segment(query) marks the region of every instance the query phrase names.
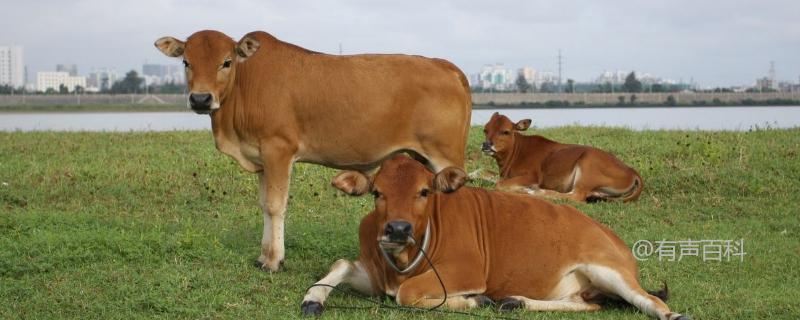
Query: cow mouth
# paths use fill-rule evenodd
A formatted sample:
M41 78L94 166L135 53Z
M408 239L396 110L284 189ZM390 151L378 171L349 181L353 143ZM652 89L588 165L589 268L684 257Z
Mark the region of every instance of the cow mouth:
M210 109L191 109L197 114L210 114L215 110Z
M416 242L412 237L408 237L404 239L392 239L386 236L383 236L379 239L378 244L379 246L388 252L397 253L401 252L408 246L413 246Z
M496 154L496 152L493 147L486 149L482 149L483 153L488 154L486 155L492 156Z
M412 260L403 268L400 268L397 264L394 256L405 250L403 249L410 245L416 245L417 241L410 235L405 239L391 239L385 236L378 238L378 247L388 267L389 267L401 274L407 274L414 270L422 261L424 256L426 256L425 251L429 250L429 246L431 235L431 226L430 221L428 221L420 246L419 250Z

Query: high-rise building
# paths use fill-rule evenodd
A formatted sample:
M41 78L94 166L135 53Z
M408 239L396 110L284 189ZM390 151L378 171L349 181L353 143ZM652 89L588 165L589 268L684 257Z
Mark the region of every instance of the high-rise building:
M182 66L176 65L143 64L142 69L142 74L145 78L149 86L150 85L157 85L166 83L185 84L185 72Z
M89 74L87 78L87 91L93 92L97 92L104 91L110 89L113 84L118 80L118 75L114 69L104 68L98 68L93 70Z
M474 85L486 89L493 89L504 90L512 88L516 79L516 73L508 69L501 63L498 63L493 65L485 65L477 76L477 83Z
M522 74L525 79L527 83L533 84L535 81L537 72L536 71L536 70L530 67L523 67L518 70L519 73Z
M9 85L13 87L21 87L25 85L25 69L23 55L23 47L19 46L0 46L0 85Z
M78 72L77 67L75 64L57 64L56 69L57 72L66 72L70 75L68 76L74 76L72 77L78 76Z
M66 88L68 92L73 92L77 87L86 88L86 77L72 76L67 72L57 72L37 72L37 90L43 92L49 91L47 89L52 89L57 92L59 92L62 85Z

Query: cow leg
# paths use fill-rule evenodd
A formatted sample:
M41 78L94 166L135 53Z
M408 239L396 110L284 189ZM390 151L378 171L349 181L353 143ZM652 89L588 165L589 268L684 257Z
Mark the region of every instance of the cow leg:
M456 167L465 170L465 151L462 147L459 151L454 149L458 146L450 146L440 145L423 145L423 149L420 153L420 156L424 157L426 161L420 161L428 167L432 172L437 173L449 167ZM456 155L455 157L451 155Z
M425 308L429 308L439 305L444 299L444 293L438 279L432 270L428 270L427 272L409 279L403 282L398 289L396 299L397 303L404 306L409 306ZM485 292L485 285L478 285L477 281L471 285L464 283L455 284L445 281L448 296L445 302L444 307L451 309L467 309L485 306L492 303L488 298L479 294ZM446 277L447 270L439 270L443 277Z
M301 306L301 310L304 315L320 315L324 309L324 302L333 289L330 286L334 287L342 283L348 284L353 287L356 291L366 295L375 295L375 290L366 271L363 267L360 262L351 262L344 259L340 259L331 266L329 273L315 284L320 286L311 286L304 297Z
M264 160L265 165L260 182L260 198L265 200L262 209L264 216L264 228L262 236L262 243L261 254L258 259L261 267L273 271L277 271L284 259L284 220L288 196L289 180L292 163L291 156L281 155L280 151L271 150Z
M538 189L528 193L535 196L542 197L552 199L565 199L574 201L579 202L585 202L588 195L588 193L584 191L578 190L573 190L567 193L563 193L551 190L542 189Z
M597 265L589 265L579 269L591 282L596 287L603 291L620 297L646 314L661 320L685 320L689 318L677 313L671 312L667 305L659 298L650 294L641 288L635 276L624 270L616 270L608 267Z
M559 300L553 301L535 300L522 296L511 296L498 301L498 309L501 311L509 311L520 308L533 311L595 311L600 309L600 305L596 304L587 303L578 297L574 297L568 300Z
M496 183L496 189L500 191L509 192L530 194L535 192L538 188L538 178L534 175L523 175L506 179L502 179Z

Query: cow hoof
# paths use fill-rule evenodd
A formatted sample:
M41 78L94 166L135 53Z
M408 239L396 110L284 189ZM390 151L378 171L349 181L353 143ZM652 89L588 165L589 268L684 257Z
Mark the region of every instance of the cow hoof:
M491 307L495 305L493 301L488 297L484 295L478 294L474 294L472 295L468 295L467 298L472 299L476 302L476 307L480 308Z
M324 306L320 303L315 301L304 301L301 305L301 311L304 317L305 316L314 316L318 317L322 314L324 310Z
M511 297L507 297L499 301L498 304L499 305L498 310L502 312L507 312L522 308L524 303L520 300Z
M261 270L271 272L285 271L285 267L284 260L281 260L276 268L274 268L274 269L270 267L265 263L263 263L257 260L253 261L253 266Z

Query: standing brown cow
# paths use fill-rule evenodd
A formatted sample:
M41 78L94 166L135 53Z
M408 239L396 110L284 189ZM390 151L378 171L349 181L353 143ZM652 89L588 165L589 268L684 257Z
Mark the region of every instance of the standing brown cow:
M495 112L483 129L486 139L482 146L482 150L496 159L500 172L501 180L497 182L497 188L504 191L521 192L557 198L565 198L577 201L615 200L632 201L638 198L643 188L643 181L638 173L611 154L602 150L588 146L559 143L538 135L527 136L517 132L527 130L531 123L531 119L525 119L515 123L505 116Z
M196 113L210 114L216 148L235 159L245 170L259 174L261 203L264 219L261 254L257 264L276 271L284 260L284 222L291 169L294 162L309 162L335 168L365 171L374 170L382 160L400 152L408 152L426 163L435 173L452 166L464 168L465 144L471 117L471 99L466 78L458 68L445 60L403 55L363 55L337 56L313 52L279 40L264 32L251 32L237 42L217 31L198 31L184 42L171 37L157 39L155 46L169 57L183 57L189 89L189 104Z
M374 295L386 294L394 296L399 305L429 308L443 303L448 308L465 309L488 305L495 300L502 311L520 308L543 311L592 311L600 309L599 300L604 297L620 298L647 314L661 320L689 319L671 311L661 298L666 299L667 292L647 293L639 284L636 260L629 248L614 232L571 206L554 204L538 198L466 187L448 194L439 193L440 180L459 182L467 175L456 168L446 176L431 173L418 162L403 156L397 156L385 162L373 179L357 172L343 172L332 183L347 194L358 195L371 191L375 197L374 210L362 219L359 229L360 253L357 261L338 260L328 274L308 290L300 307L305 315L318 315L323 312L325 300L333 287L345 282L362 293ZM423 259L423 249L429 259Z

